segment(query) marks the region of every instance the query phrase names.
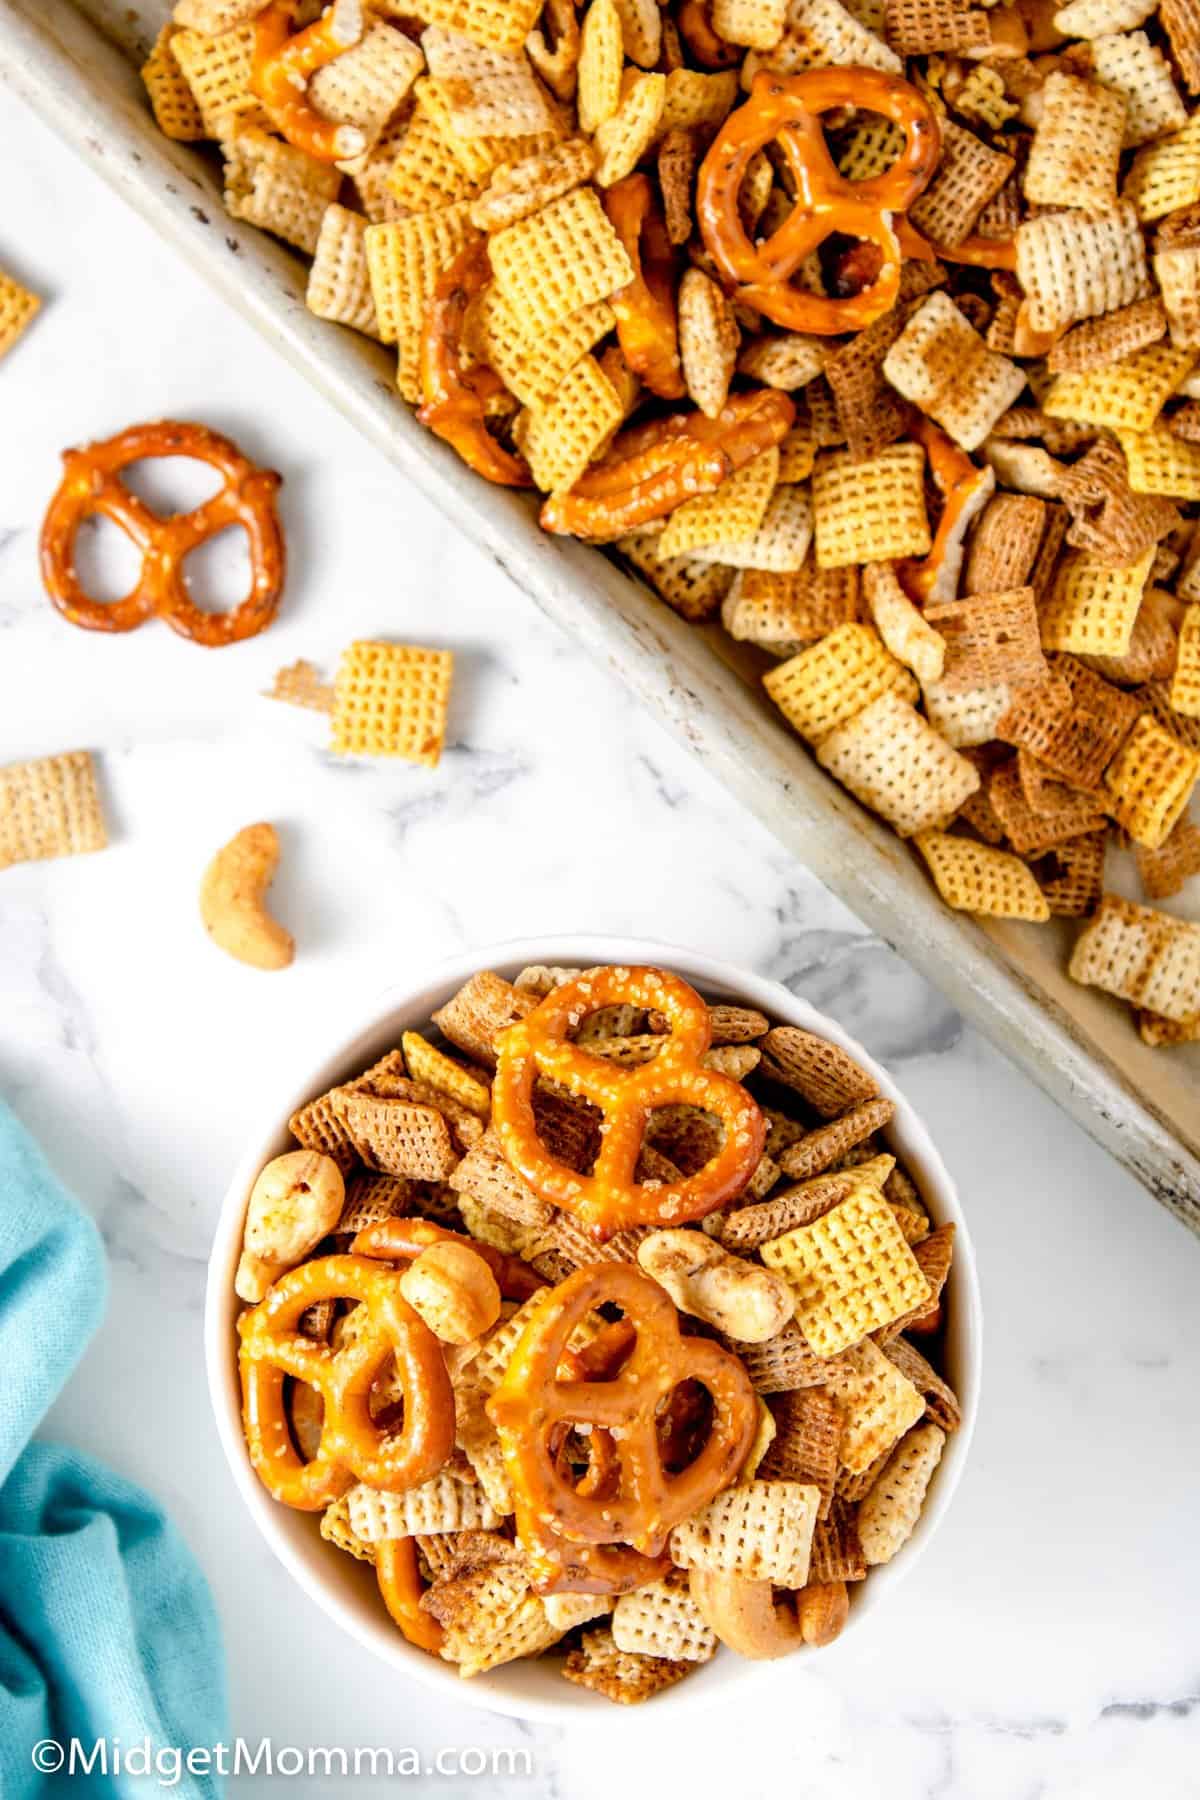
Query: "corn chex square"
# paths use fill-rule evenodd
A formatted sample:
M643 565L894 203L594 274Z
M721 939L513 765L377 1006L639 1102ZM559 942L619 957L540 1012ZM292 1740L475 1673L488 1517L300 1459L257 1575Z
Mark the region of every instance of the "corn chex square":
M453 653L365 640L352 643L343 654L336 677L331 746L339 754L396 756L428 766L436 765L442 750L453 667Z
M599 1694L617 1704L637 1704L672 1686L689 1674L695 1665L687 1662L621 1651L614 1643L610 1629L599 1628L583 1633L578 1647L569 1651L562 1668L564 1678Z
M167 23L162 29L141 72L158 128L168 137L177 141L200 141L207 135L198 102L184 74L172 45L177 27Z
M488 245L497 285L531 333L548 331L582 308L607 299L634 279L634 270L593 189L579 187L539 212L491 236Z
M1138 218L1145 223L1192 205L1200 199L1200 112L1196 112L1181 130L1139 150L1125 180L1123 199L1135 207Z
M697 561L721 564L727 567L785 574L798 572L803 568L812 539L812 515L811 500L807 487L781 484L773 492L758 528L744 537L696 547L693 553Z
M1031 870L1017 855L971 839L933 830L918 833L913 841L925 860L942 899L952 908L975 915L1043 922L1050 917L1050 907Z
M763 676L765 689L796 730L814 744L891 689L903 700L916 701L919 690L915 679L885 648L877 633L866 624L847 622Z
M826 1363L825 1386L840 1407L844 1419L838 1455L842 1469L852 1476L861 1474L879 1460L924 1415L925 1401L921 1392L873 1341L867 1339Z
M373 297L382 341L399 345L398 383L402 396L412 404L420 400L420 345L425 311L440 273L478 234L470 222L468 202L463 201L415 216L369 224L364 239Z
M85 751L75 751L0 767L0 869L19 863L94 852L107 847L107 834L92 755Z
M672 1530L669 1541L672 1560L679 1566L734 1574L748 1580L765 1581L793 1589L806 1585L812 1540L820 1503L820 1491L815 1485L787 1480L752 1480L724 1491Z
M1106 33L1091 42L1090 63L1096 79L1104 86L1121 95L1126 105L1124 148L1135 148L1182 128L1187 122L1186 109L1173 80L1169 62L1143 30L1126 33Z
M929 1484L944 1449L945 1433L936 1423L925 1423L911 1430L896 1447L859 1508L858 1523L861 1546L868 1567L887 1564L907 1542L915 1529Z
M358 128L364 135L367 150L376 143L421 74L424 66L419 47L395 27L380 22L371 24L357 44L342 52L312 77L309 92L316 107L324 116Z
M1001 416L1013 404L1025 386L1025 373L1015 363L991 350L951 299L939 290L924 300L884 359L883 372L893 386L940 424L965 450L977 449Z
M223 139L242 127L265 127L270 123L262 106L250 90L254 52L255 28L252 22L213 37L192 29L177 31L171 39L171 49L199 108L205 138Z
M797 1294L796 1320L808 1343L821 1357L830 1358L858 1343L870 1333L929 1300L930 1288L888 1205L874 1184L864 1184L812 1224L796 1229L761 1246L763 1263L783 1274Z
M945 740L909 702L890 690L828 733L817 746L817 761L832 775L905 838L929 827L947 823L980 784L979 772L971 762Z
M413 0L402 10L432 25L438 25L463 34L479 44L513 54L521 51L542 10L544 0Z
M7 354L30 324L40 308L40 299L0 270L0 358Z
M1169 703L1174 712L1192 720L1200 720L1200 606L1192 605L1188 609L1179 632L1176 664L1169 691Z
M623 418L621 399L596 359L589 354L582 357L570 370L546 406L521 412L514 426L514 438L529 463L536 485L546 494L571 488L618 428Z
M1129 486L1133 493L1151 495L1178 500L1200 500L1200 444L1190 442L1159 425L1147 432L1137 433L1122 432L1119 439L1127 464Z
M594 141L597 158L595 181L602 187L610 187L630 174L659 135L665 106L667 78L663 73L635 73L626 83L618 110L598 126Z
M764 451L725 479L714 491L684 502L671 513L659 542L659 555L665 558L678 557L699 547L746 540L756 533L763 522L778 481L779 453L777 446Z
M1057 68L1048 75L1041 92L1042 104L1024 175L1025 198L1036 205L1077 208L1094 213L1104 213L1116 204L1118 166L1126 128L1126 104L1121 94Z
M1100 988L1164 1018L1184 1025L1200 1016L1200 925L1139 905L1108 892L1077 939L1068 970L1073 980Z
M1040 613L1041 640L1045 648L1081 654L1121 657L1128 648L1154 557L1153 548L1128 567L1114 567L1087 553L1075 553L1063 559L1056 572L1054 586Z
M1152 259L1155 274L1161 293L1161 302L1165 311L1172 343L1179 347L1193 351L1200 346L1200 244L1159 248Z
M370 1543L412 1536L419 1533L433 1534L472 1529L493 1530L502 1520L489 1504L481 1488L474 1481L466 1482L443 1470L420 1485L401 1493L378 1490L359 1482L347 1495L349 1524L361 1542Z
M1179 742L1151 714L1143 713L1105 773L1104 783L1108 796L1108 810L1136 843L1152 850L1160 848L1185 810L1200 773L1200 753Z
M258 129L244 128L225 144L225 204L229 214L268 231L312 255L316 249L326 209L336 199L342 180L341 171Z
M925 504L924 483L924 451L918 443L895 443L872 457L855 463L847 452L829 452L818 457L812 483L816 562L821 569L927 555L932 541Z
M365 235L368 222L364 216L334 203L326 209L314 255L306 297L307 307L317 316L346 325L369 336L379 337L379 329L366 254Z
M1103 425L1116 432L1146 432L1152 427L1164 404L1190 371L1196 358L1191 350L1160 342L1137 351L1127 359L1101 369L1058 374L1043 402L1043 411L1050 417Z
M557 119L550 97L538 81L524 53L507 53L479 44L460 31L432 25L422 35L421 44L430 71L447 104L454 133L463 139L527 136L556 129Z
M684 618L696 622L712 618L720 610L734 579L734 571L721 563L702 560L699 552L679 557L663 557L660 552L661 534L632 534L617 541L616 547L639 571L662 599Z

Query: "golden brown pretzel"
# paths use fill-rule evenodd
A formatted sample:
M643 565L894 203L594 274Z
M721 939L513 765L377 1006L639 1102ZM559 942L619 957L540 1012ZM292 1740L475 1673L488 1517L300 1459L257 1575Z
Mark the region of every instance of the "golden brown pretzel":
M252 93L264 103L274 125L291 144L318 160L332 162L361 155L368 143L361 129L333 120L317 110L307 92L309 78L361 40L363 24L361 7L330 5L314 23L294 35L292 29L298 7L297 0L271 0L255 21L255 42L250 85Z
M40 547L43 582L53 603L68 621L89 630L124 633L157 614L181 635L210 648L254 637L272 621L281 596L285 577L285 546L275 504L281 476L252 464L231 441L199 424L165 422L133 426L112 439L64 452L64 476L45 516ZM250 546L251 592L245 601L226 613L209 613L195 606L185 585L184 560L190 552L231 525L244 525ZM75 566L75 543L80 524L99 513L123 530L143 555L142 575L132 592L112 604L98 602L85 592ZM211 464L223 476L222 488L201 506L170 518L160 518L123 484L120 473L141 459L181 456Z
M505 450L489 433L486 422L488 400L507 391L498 375L484 364L466 365L461 342L468 305L492 277L485 240L479 239L465 248L439 276L425 314L422 332L420 365L423 402L417 418L450 445L467 464L494 484L517 487L532 486L532 476L525 460Z
M675 252L649 176L638 172L613 185L604 193L604 209L635 270L634 280L611 296L620 346L629 367L652 392L665 399L681 398L686 391L679 350L675 282Z

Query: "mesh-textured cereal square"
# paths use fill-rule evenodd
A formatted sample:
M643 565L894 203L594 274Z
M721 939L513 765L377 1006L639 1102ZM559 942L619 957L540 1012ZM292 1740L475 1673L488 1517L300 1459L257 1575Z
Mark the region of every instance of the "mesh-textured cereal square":
M881 1097L857 1103L838 1118L803 1134L779 1153L779 1164L784 1173L802 1180L823 1172L847 1157L889 1123L894 1114L894 1105L889 1099Z
M823 1117L835 1117L857 1103L877 1097L879 1090L874 1078L837 1044L796 1027L780 1026L769 1030L761 1041L763 1073L772 1079L794 1089Z
M396 756L428 766L436 766L442 750L453 665L453 653L382 642L358 641L345 650L336 676L331 746L339 754Z
M924 498L924 452L921 446L910 442L892 445L870 459L855 463L847 452L830 452L819 457L812 478L816 561L821 569L927 554L932 542Z
M398 382L403 398L415 404L420 398L419 360L424 313L439 274L477 234L470 221L468 203L461 202L408 218L369 224L364 239L373 296L382 340L399 346Z
M1200 444L1183 439L1161 424L1146 432L1120 434L1120 443L1126 457L1129 484L1133 492L1186 501L1200 500Z
M1041 543L1046 517L1046 503L1035 496L996 492L988 502L971 537L964 572L964 590L969 594L1007 591L1026 585Z
M0 270L0 359L7 354L32 322L41 305L40 299Z
M845 623L855 622L859 615L859 571L852 566L830 571L819 570L810 552L802 569L792 574L778 574L766 571L744 571L737 576L722 607L722 624L734 639L753 641L776 656L787 657Z
M106 847L108 839L92 755L85 751L75 751L0 767L0 869L19 863L94 852Z
M1134 563L1147 549L1156 555L1158 543L1175 529L1179 516L1171 503L1155 496L1136 496L1129 484L1126 460L1120 446L1104 436L1076 463L1064 469L1059 488L1072 516L1066 539L1073 546L1093 553L1110 564L1119 565Z
M536 484L545 493L571 488L603 448L622 421L623 409L619 395L594 357L586 354L575 364L545 407L526 410L518 417L513 433L528 462Z
M523 53L506 53L478 43L460 31L433 24L422 35L421 44L430 71L447 106L454 135L468 139L529 136L557 128L557 120L552 103Z
M675 1568L664 1577L618 1597L612 1611L611 1631L617 1649L642 1656L661 1657L696 1663L708 1661L715 1653L719 1641L691 1596L687 1575Z
M1075 981L1098 987L1166 1019L1185 1024L1200 1016L1200 925L1130 902L1109 892L1076 941L1068 972Z
M633 280L633 268L593 189L581 187L536 214L490 237L489 250L498 288L528 325L529 332L548 331L581 308L606 299Z
M1184 127L1187 119L1186 109L1174 83L1169 62L1143 31L1104 34L1092 41L1090 61L1096 80L1122 97L1126 105L1124 148L1135 148Z
M960 243L972 230L985 206L1001 189L1016 166L1013 157L992 148L949 117L942 122L942 157L929 185L910 209L910 216L918 231L951 248Z
M1151 287L1137 210L1125 199L1110 212L1093 220L1077 212L1045 213L1023 222L1016 233L1017 276L1025 293L1029 326L1036 332L1055 332L1070 324L1125 307L1150 295Z
M1167 400L1188 373L1194 360L1192 351L1159 342L1137 352L1125 360L1104 368L1081 373L1069 372L1057 376L1042 405L1049 418L1072 420L1106 426L1115 432L1142 432L1150 430Z
M365 166L370 172L370 192L376 202L371 214L376 221L393 217L399 208L402 214L435 212L476 195L480 181L465 170L446 135L433 103L431 83L418 81L415 107L381 178L368 156ZM381 187L392 206L388 212L381 205Z
M315 253L326 208L335 200L342 180L340 171L257 129L241 129L235 138L225 143L225 203L230 215L260 227L311 254Z
M1126 178L1122 199L1134 205L1139 219L1145 223L1192 205L1200 199L1200 117L1199 113L1192 116L1182 129L1140 150Z
M889 691L827 734L817 745L817 761L858 798L905 836L949 821L981 781L977 769L942 737L912 705Z
M996 724L995 735L1009 743L1032 752L1060 778L1079 788L1095 789L1141 710L1138 702L1066 654L1053 657L1048 679L1015 692L1009 707Z
M438 25L463 34L478 43L513 55L521 51L542 10L543 0L413 0L404 10L432 25Z
M1041 612L1042 641L1046 649L1105 656L1121 656L1128 649L1154 553L1152 548L1127 568L1115 568L1086 553L1074 553L1060 562L1052 591Z
M1048 75L1041 91L1041 110L1023 177L1026 201L1043 206L1079 208L1092 213L1104 213L1116 204L1118 167L1126 126L1126 106L1122 95L1057 68Z
M1165 31L1188 92L1194 94L1200 90L1200 7L1195 0L1161 0L1158 16Z
M929 1484L944 1449L945 1434L937 1424L925 1423L910 1431L890 1455L887 1463L858 1509L858 1527L864 1558L870 1568L888 1563L910 1538L916 1526Z
M314 74L309 89L313 103L323 115L361 130L369 148L376 143L410 92L424 65L419 47L395 27L379 22L370 25L359 42Z
M441 1181L451 1174L459 1159L445 1117L436 1109L399 1099L383 1098L343 1089L333 1103L362 1161L373 1170L418 1180Z
M986 11L971 6L964 0L887 0L885 11L885 31L888 43L906 57L924 55L937 51L947 51L962 54L983 50L991 40Z
M891 656L872 627L848 622L766 674L762 680L769 695L799 733L815 743L891 689L910 702L917 697L917 684L909 672Z
M666 558L660 552L661 534L633 534L617 541L616 548L633 564L662 599L684 618L694 623L714 617L721 609L735 578L733 569L694 555Z
M919 1421L925 1410L924 1396L875 1343L868 1339L825 1363L826 1387L843 1412L843 1430L838 1454L842 1469L851 1476L860 1475L885 1455L910 1427Z
M678 557L698 547L745 541L761 527L778 481L779 454L777 447L764 451L725 479L715 491L684 502L671 513L658 545L662 557Z
M830 1511L838 1465L838 1451L842 1427L841 1413L836 1403L823 1389L814 1388L777 1395L770 1406L777 1430L758 1470L764 1479L780 1478L816 1486L821 1496L818 1517L827 1517Z
M1192 605L1186 613L1179 631L1177 659L1168 695L1169 704L1175 713L1192 720L1200 720L1200 606Z
M368 220L362 215L334 203L326 209L314 254L306 298L307 307L317 316L346 325L369 336L379 337L379 330L366 253L365 236Z
M1137 846L1136 857L1138 871L1146 897L1155 901L1172 897L1182 891L1189 880L1200 872L1200 827L1181 818L1161 845L1155 849Z
M162 29L141 72L157 124L164 135L177 141L200 141L207 135L199 104L183 72L172 46L177 27L167 23Z
M1096 319L1089 319L1069 330L1053 344L1046 356L1046 368L1055 373L1066 371L1082 372L1122 361L1136 351L1161 340L1166 331L1166 318L1162 300L1155 293Z
M760 1252L765 1265L782 1273L797 1294L796 1321L807 1340L820 1357L831 1358L861 1342L866 1335L930 1301L930 1288L889 1207L873 1184L865 1184L811 1224L764 1243Z
M1055 846L1038 867L1037 876L1052 916L1083 917L1094 911L1103 891L1108 827Z
M789 1480L755 1480L730 1487L674 1528L669 1539L671 1555L677 1566L734 1574L748 1580L767 1581L793 1589L804 1586L807 1579L812 1537L822 1496L817 1486Z
M524 407L547 408L571 370L613 328L614 314L607 302L597 302L572 313L546 332L530 333L513 306L493 283L483 292L470 324L469 346L496 372Z
M1178 347L1190 350L1200 347L1200 244L1160 248L1153 257L1154 272L1160 288L1172 343Z
M561 1670L565 1679L598 1693L617 1704L638 1704L680 1681L695 1667L693 1663L621 1651L616 1645L608 1628L600 1628L583 1633L579 1646L568 1653Z
M914 840L928 866L942 899L954 909L980 916L992 916L1042 922L1050 917L1049 907L1037 881L1026 864L1013 854L966 838L935 830L918 834Z
M636 74L627 82L618 110L597 128L594 140L597 158L596 179L600 187L610 187L630 174L661 133L666 97L667 77L659 72Z
M883 362L884 373L893 386L940 424L965 450L977 449L1025 387L1025 372L1008 359L990 350L950 297L938 290L928 296L911 318Z
M199 108L205 138L223 139L242 127L265 127L270 123L261 104L250 91L255 35L254 25L250 23L213 37L194 30L180 30L171 38L171 48Z
M1181 744L1150 714L1141 715L1104 775L1110 813L1136 843L1153 850L1163 845L1187 806L1200 772L1200 754Z
M712 0L712 25L717 35L728 43L740 45L750 49L771 50L782 37L789 10L788 0Z
M694 555L700 562L721 564L730 569L743 569L782 574L798 574L805 565L812 538L812 512L810 496L806 487L779 484L774 490L758 528L743 537L695 547Z

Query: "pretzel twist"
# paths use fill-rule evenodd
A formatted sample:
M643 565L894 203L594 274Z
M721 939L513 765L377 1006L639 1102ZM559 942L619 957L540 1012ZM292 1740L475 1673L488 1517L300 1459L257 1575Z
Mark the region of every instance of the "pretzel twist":
M479 239L465 248L439 275L425 313L421 341L420 367L423 403L418 413L419 421L452 446L465 463L494 484L517 487L532 486L531 470L523 459L505 450L489 433L486 422L489 401L508 392L499 376L482 363L468 367L463 352L463 331L470 302L492 278L485 240Z
M416 1646L436 1655L442 1648L444 1636L440 1623L421 1607L420 1602L425 1589L420 1573L415 1538L384 1539L374 1546L376 1575L380 1593L389 1614L405 1637Z
M493 1116L507 1160L537 1194L582 1220L601 1241L627 1225L679 1223L703 1217L742 1190L761 1158L767 1125L760 1110L742 1085L701 1065L712 1038L708 1009L693 989L678 977L652 968L601 968L552 990L533 1012L498 1035L498 1067L493 1088ZM725 1130L722 1145L700 1171L670 1183L639 1184L635 1172L651 1113L669 1105L691 1106L717 1118ZM539 1075L592 1103L603 1113L600 1148L591 1174L583 1174L553 1158L538 1138L533 1098ZM639 1068L619 1067L570 1041L567 1033L592 1010L622 1004L661 1011L671 1028L655 1058Z
M284 540L275 504L281 476L252 464L231 441L199 424L164 422L131 427L111 440L64 452L64 475L45 516L40 547L42 578L52 603L71 623L92 631L123 632L135 629L157 613L181 635L210 648L245 640L262 631L273 619L283 590L286 562ZM250 543L251 586L248 598L224 614L203 611L192 601L185 581L184 560L193 550L231 525L244 526ZM142 554L143 567L136 587L112 604L95 601L84 589L75 565L76 534L85 520L100 514L122 529ZM124 485L121 471L143 459L182 456L206 462L222 474L222 486L207 502L186 513L162 519Z
M360 128L335 121L318 111L308 94L308 83L311 77L361 40L365 28L361 0L335 0L312 25L293 35L298 0L271 0L255 21L255 43L249 89L266 107L273 124L292 145L318 160L332 162L361 155L368 143Z
M679 350L674 274L676 257L650 178L644 174L632 174L605 191L603 198L604 209L634 268L634 280L609 298L616 317L619 343L629 367L652 392L665 399L681 398L686 392Z
M829 335L861 329L892 308L898 296L902 253L893 215L903 212L925 188L939 159L941 133L932 107L909 82L871 68L836 66L785 77L765 71L755 76L749 99L725 121L700 169L697 188L697 213L705 245L740 300L790 330ZM821 127L821 114L846 105L881 114L902 127L906 140L894 164L880 175L849 182L835 169ZM796 187L797 204L782 225L762 242L750 238L737 205L743 181L754 154L777 139ZM859 293L840 299L817 295L792 285L792 279L807 257L835 233L875 244L879 252L879 270Z
M642 1559L641 1580L651 1579L644 1566L662 1555L670 1529L735 1479L753 1440L758 1414L752 1383L738 1359L708 1339L681 1337L675 1307L663 1290L630 1264L606 1263L577 1270L540 1302L486 1408L498 1432L516 1505L519 1536L534 1552L550 1538L559 1541L567 1560L574 1551L582 1572L569 1585L597 1575L604 1559L589 1560L586 1551L596 1548L610 1553L614 1567L623 1568L628 1550ZM562 1373L570 1335L593 1308L617 1304L637 1335L617 1371L604 1379ZM660 1413L679 1384L698 1381L711 1396L712 1414L708 1436L689 1466L673 1474L665 1467L659 1433ZM565 1423L610 1433L612 1467L597 1492L585 1491L562 1471L556 1451L556 1430Z
M726 478L762 452L782 442L795 418L795 404L787 394L772 389L732 395L716 420L696 411L650 421L618 434L608 454L585 473L570 491L550 497L541 511L541 524L548 532L608 542L668 514L686 499L715 491Z
M279 1280L259 1305L243 1313L238 1321L245 1432L251 1463L274 1498L299 1510L319 1510L344 1493L356 1479L385 1491L402 1492L432 1477L446 1461L454 1446L454 1397L438 1340L401 1297L397 1272L367 1258L335 1255L306 1262ZM285 1378L290 1377L319 1391L325 1405L317 1454L305 1463L293 1447L284 1405ZM299 1331L300 1316L316 1302L331 1299L354 1300L367 1310L364 1328L338 1350ZM370 1388L389 1359L393 1357L404 1396L403 1423L382 1428L370 1417Z

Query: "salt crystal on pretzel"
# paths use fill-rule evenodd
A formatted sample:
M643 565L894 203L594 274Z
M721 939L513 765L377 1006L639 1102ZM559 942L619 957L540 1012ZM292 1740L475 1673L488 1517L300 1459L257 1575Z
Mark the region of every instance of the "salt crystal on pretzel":
M583 1633L579 1646L568 1653L561 1672L567 1680L596 1692L619 1704L636 1704L650 1698L684 1678L697 1665L687 1662L620 1651L608 1629L598 1629Z
M260 130L242 126L234 138L225 140L225 206L231 215L269 231L310 254L315 252L327 206L336 199L342 177L337 169Z
M19 863L94 852L106 848L108 838L92 753L75 751L0 767L0 869Z
M922 685L940 680L945 662L946 644L941 635L914 605L898 581L893 564L868 564L863 571L863 586L868 608L883 642L894 656L912 670Z
M647 1584L632 1592L618 1596L613 1606L611 1626L613 1640L619 1650L639 1655L696 1663L706 1662L717 1652L717 1635L706 1623L689 1590L687 1574L674 1568L664 1578Z
M888 380L936 420L966 450L978 448L1002 414L1018 396L1025 384L1025 371L990 350L948 296L937 291L928 296L910 320L883 363Z
M857 463L844 451L820 455L812 479L817 565L825 568L927 554L932 541L925 506L923 480L925 452L918 443L893 444L870 459Z
M886 1203L875 1186L867 1182L808 1226L797 1228L761 1246L764 1263L783 1274L797 1293L796 1320L809 1343L822 1357L830 1358L858 1343L871 1332L929 1301L931 1290Z
M803 1587L807 1578L812 1537L822 1495L815 1485L787 1480L756 1480L727 1490L671 1531L671 1556L679 1567L730 1572L748 1580L765 1580L792 1589Z
M1077 940L1067 971L1075 981L1098 987L1171 1020L1184 1024L1200 1015L1200 926L1133 903L1111 893L1105 894L1097 911Z
M1150 282L1137 212L1128 200L1122 200L1112 211L1092 220L1073 213L1049 213L1024 221L1016 233L1017 275L1025 291L1029 323L1035 331L1050 331L1127 306L1150 294Z
M1109 811L1135 842L1153 850L1161 847L1184 812L1200 774L1200 754L1183 746L1149 714L1142 714L1104 775Z
M176 141L199 141L208 135L198 101L182 70L172 45L178 28L169 23L163 26L141 71L157 124L164 135Z
M868 1567L889 1563L913 1534L931 1478L944 1449L945 1433L934 1422L917 1426L896 1447L866 1498L859 1504L858 1523L861 1544Z

